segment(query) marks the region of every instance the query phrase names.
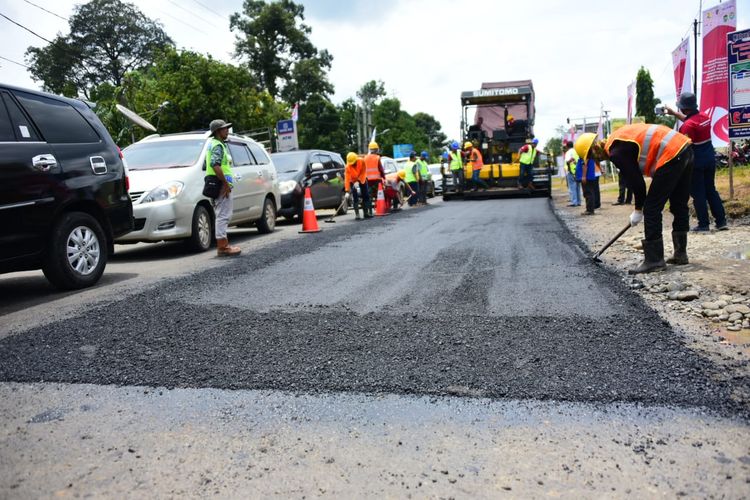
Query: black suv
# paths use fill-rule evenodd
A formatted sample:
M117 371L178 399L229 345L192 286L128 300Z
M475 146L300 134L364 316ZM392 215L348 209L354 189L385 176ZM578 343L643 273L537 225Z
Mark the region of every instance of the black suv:
M128 193L126 170L119 150L103 125L88 105L81 101L0 84L0 273L41 268L51 283L60 289L78 289L95 284L102 275L115 238L132 230L132 205Z
M271 157L278 173L281 196L281 207L277 212L291 221L296 215L301 220L303 211L305 187L310 186L314 209L339 208L338 215L344 215L349 209L345 202L344 179L344 161L338 153L320 150L302 150L297 151L273 153Z

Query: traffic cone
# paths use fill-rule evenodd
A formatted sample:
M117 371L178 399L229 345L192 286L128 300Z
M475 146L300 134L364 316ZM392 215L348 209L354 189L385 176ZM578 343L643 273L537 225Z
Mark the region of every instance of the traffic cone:
M376 202L376 211L375 216L384 216L389 215L384 193L383 189L383 185L381 181L378 186L378 190Z
M318 225L309 187L305 189L304 202L303 219L302 230L298 233L315 233L321 231Z

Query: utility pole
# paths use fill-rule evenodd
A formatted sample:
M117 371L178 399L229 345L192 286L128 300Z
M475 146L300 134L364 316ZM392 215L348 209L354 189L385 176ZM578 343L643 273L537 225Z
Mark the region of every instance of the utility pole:
M696 99L698 98L698 20L693 18L693 48L694 46L693 55L693 93Z

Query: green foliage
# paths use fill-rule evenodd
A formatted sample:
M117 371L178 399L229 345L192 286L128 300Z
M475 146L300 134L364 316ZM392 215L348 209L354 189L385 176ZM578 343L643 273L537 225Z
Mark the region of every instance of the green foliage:
M655 107L660 101L654 98L653 85L653 80L648 70L647 71L642 65L637 74L636 85L636 115L644 117L645 123L655 123L656 117L654 110Z
M174 44L166 34L159 23L148 18L135 5L116 0L93 0L77 7L69 22L70 32L67 36L58 35L51 44L41 48L28 47L26 56L32 77L43 84L45 90L70 96L83 94L88 97L91 90L104 83L109 83L115 86L121 86L126 73L148 67L156 52Z
M428 150L432 155L439 154L442 147L447 140L447 136L441 131L441 124L432 115L422 112L418 112L413 115L416 127L420 129L427 139Z
M237 56L244 59L248 68L255 77L259 89L265 89L275 98L281 96L291 103L302 101L315 94L329 95L333 90L332 85L328 82L326 72L331 67L332 57L326 50L319 51L308 38L312 30L304 22L304 6L291 0L279 0L268 3L263 0L244 0L242 12L233 14L230 18L230 28L238 33L235 44L235 51Z
M366 105L370 105L375 103L386 96L384 82L379 80L378 81L372 80L363 85L356 93L357 97Z
M336 106L325 97L321 95L312 95L306 103L300 106L300 113L298 123L299 144L301 149L323 149L343 153L347 146L347 136L341 125L340 113Z
M554 157L562 155L562 139L559 137L556 137L549 139L544 147L544 151L548 152L552 156Z
M343 150L339 151L343 155L348 152L357 150L357 126L356 115L357 107L355 102L351 97L342 102L337 108L340 119L340 128L344 136L344 143Z
M130 140L130 125L113 111L115 102L121 102L144 116L157 126L159 133L169 133L196 130L206 130L210 121L218 117L232 122L234 130L238 132L274 126L277 120L285 118L288 113L283 104L276 101L266 92L258 91L253 84L253 78L247 69L224 63L193 52L170 49L159 55L150 69L128 73L119 88L106 84L96 89L99 115L119 144ZM147 133L138 129L135 133L136 139ZM166 100L170 103L158 110Z
M393 155L393 144L412 144L417 152L429 149L429 138L422 129L418 127L415 119L400 107L402 103L396 98L385 98L373 108L373 121L378 130L390 129L388 133L378 138L378 142L382 153L389 156Z

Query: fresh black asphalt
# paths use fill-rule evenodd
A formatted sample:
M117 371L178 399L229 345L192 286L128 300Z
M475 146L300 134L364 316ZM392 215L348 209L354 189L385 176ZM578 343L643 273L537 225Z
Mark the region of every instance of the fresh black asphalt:
M624 402L691 407L748 418L747 402L732 397L750 387L748 379L720 377L720 369L684 345L684 340L607 270L591 264L543 199L447 203L358 224L325 225L324 232L278 243L260 252L246 253L217 268L168 281L153 289L98 307L76 317L12 335L0 341L0 381L53 382L239 389L274 389L305 392L336 391L597 402Z

